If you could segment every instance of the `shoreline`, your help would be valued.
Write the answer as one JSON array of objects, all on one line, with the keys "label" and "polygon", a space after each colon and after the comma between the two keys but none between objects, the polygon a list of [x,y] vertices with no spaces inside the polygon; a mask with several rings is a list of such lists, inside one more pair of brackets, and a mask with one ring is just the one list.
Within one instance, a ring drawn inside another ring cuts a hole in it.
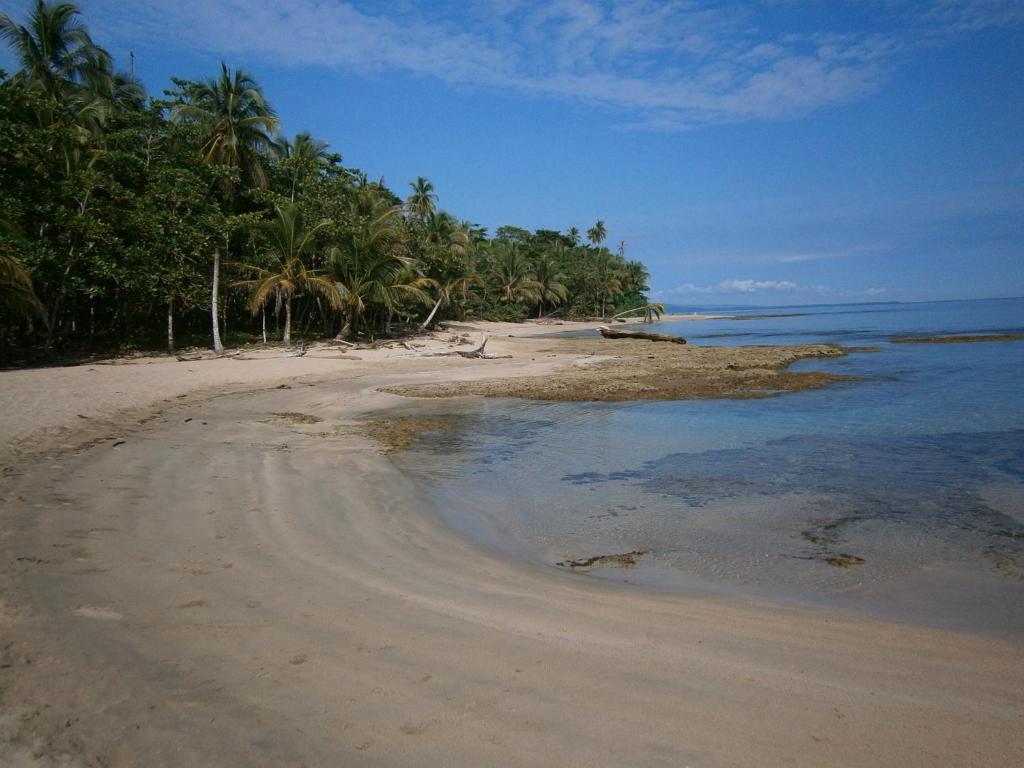
[{"label": "shoreline", "polygon": [[[440,374],[473,380],[552,370],[569,362],[566,357],[481,361],[395,354],[331,363],[275,359],[269,364],[210,361],[204,385],[178,398],[195,380],[164,375],[155,398],[126,416],[92,416],[83,433],[72,414],[84,401],[61,402],[41,434],[50,442],[20,448],[4,478],[0,627],[8,643],[0,652],[0,759],[27,764],[184,765],[188,764],[429,765],[739,764],[1016,765],[1024,756],[1019,736],[1023,649],[1017,644],[969,634],[748,601],[660,594],[494,556],[433,519],[417,486],[368,440],[360,423],[370,417],[430,413],[426,404],[378,391],[385,384],[418,384]],[[250,367],[257,374],[239,383],[229,365]],[[508,345],[492,330],[496,353]]]}]

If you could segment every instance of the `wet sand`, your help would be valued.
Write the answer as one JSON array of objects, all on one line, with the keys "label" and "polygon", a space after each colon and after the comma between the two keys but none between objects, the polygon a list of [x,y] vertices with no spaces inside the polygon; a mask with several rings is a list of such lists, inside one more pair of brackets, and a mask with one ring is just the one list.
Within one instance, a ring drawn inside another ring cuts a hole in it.
[{"label": "wet sand", "polygon": [[[5,461],[0,526],[0,764],[19,766],[431,766],[528,765],[747,766],[751,765],[1016,766],[1023,762],[1024,645],[1012,641],[752,602],[651,593],[626,585],[597,583],[567,569],[531,565],[486,552],[439,523],[422,494],[364,431],[367,418],[430,418],[429,403],[377,391],[447,379],[546,374],[579,358],[542,352],[545,342],[495,339],[492,351],[514,354],[506,360],[415,357],[333,362],[327,371],[294,359],[286,389],[266,372],[207,389],[178,399],[174,374],[150,365],[153,386],[168,402],[136,403],[130,413],[98,412],[83,427],[70,422],[23,439]],[[31,381],[38,385],[81,373],[49,369]],[[90,391],[70,391],[62,411],[75,412]]]}]

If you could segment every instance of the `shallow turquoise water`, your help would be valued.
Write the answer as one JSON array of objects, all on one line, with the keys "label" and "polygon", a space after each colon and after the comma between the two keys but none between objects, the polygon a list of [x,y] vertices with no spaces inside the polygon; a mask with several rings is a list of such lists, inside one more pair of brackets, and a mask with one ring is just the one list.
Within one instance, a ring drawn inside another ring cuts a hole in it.
[{"label": "shallow turquoise water", "polygon": [[[802,312],[801,316],[662,323],[657,330],[682,334],[695,344],[758,344],[828,342],[879,348],[837,360],[805,360],[794,367],[857,375],[860,380],[764,400],[716,400],[617,404],[486,401],[460,407],[458,431],[430,434],[399,459],[427,485],[446,519],[485,544],[548,564],[599,554],[649,549],[636,569],[598,569],[566,578],[606,578],[643,583],[652,587],[820,604],[934,624],[1024,635],[1024,342],[928,345],[890,344],[891,336],[1024,332],[1024,299],[967,302],[776,309],[761,312]],[[829,565],[828,559],[850,554],[865,561],[846,569]]]}]

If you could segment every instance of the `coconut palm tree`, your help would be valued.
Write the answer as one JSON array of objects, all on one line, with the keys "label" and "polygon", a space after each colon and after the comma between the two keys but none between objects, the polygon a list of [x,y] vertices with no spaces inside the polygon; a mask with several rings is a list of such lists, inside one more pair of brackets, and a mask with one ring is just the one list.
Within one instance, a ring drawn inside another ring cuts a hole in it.
[{"label": "coconut palm tree", "polygon": [[[0,311],[7,311],[23,318],[39,317],[45,319],[45,311],[33,289],[31,279],[27,271],[18,259],[11,255],[0,252]],[[22,233],[15,225],[6,218],[0,217],[0,233],[7,235],[10,239],[16,241],[21,239]]]},{"label": "coconut palm tree", "polygon": [[493,276],[492,281],[499,291],[503,302],[508,303],[527,303],[539,300],[539,288],[529,264],[515,243],[501,242],[495,246],[497,257],[493,263]]},{"label": "coconut palm tree", "polygon": [[423,220],[435,210],[435,205],[438,197],[434,190],[433,184],[424,177],[420,176],[414,182],[410,182],[409,186],[412,190],[412,194],[406,199],[406,208],[411,216]]},{"label": "coconut palm tree", "polygon": [[330,163],[332,155],[327,142],[316,139],[308,132],[299,132],[292,141],[285,140],[281,141],[281,152],[285,162],[290,168],[292,180],[291,189],[291,201],[295,201],[297,185]]},{"label": "coconut palm tree", "polygon": [[438,271],[436,276],[425,278],[425,284],[434,289],[437,298],[429,315],[419,327],[421,332],[427,329],[431,324],[438,310],[443,306],[450,305],[456,295],[467,297],[473,296],[472,289],[481,282],[478,276],[467,273],[464,263],[458,262]]},{"label": "coconut palm tree", "polygon": [[401,302],[410,300],[429,305],[430,299],[423,289],[427,283],[415,270],[415,261],[404,252],[406,236],[399,207],[390,205],[370,186],[359,192],[350,203],[349,224],[340,241],[330,252],[329,258],[332,277],[342,297],[343,324],[338,339],[350,338],[356,334],[368,309],[376,305],[388,312],[396,310]]},{"label": "coconut palm tree", "polygon": [[146,94],[140,83],[131,76],[115,71],[109,53],[94,43],[80,19],[80,9],[73,3],[47,3],[42,0],[36,0],[25,25],[18,25],[8,15],[0,13],[0,39],[7,42],[18,63],[18,70],[12,75],[11,82],[44,94],[46,106],[41,109],[38,118],[45,125],[68,125],[81,129],[79,140],[84,141],[95,135],[115,110],[129,104],[140,105]]},{"label": "coconut palm tree", "polygon": [[[265,188],[267,181],[263,163],[265,157],[279,153],[280,145],[276,138],[279,123],[274,111],[264,98],[261,88],[249,74],[239,68],[232,72],[223,61],[219,77],[192,86],[187,93],[187,101],[175,106],[172,113],[174,118],[198,124],[201,130],[200,151],[203,161],[208,164],[238,169],[240,175],[223,174],[219,183],[226,206],[236,197],[239,183]],[[211,290],[211,319],[214,350],[218,353],[223,351],[218,322],[218,308],[220,248],[214,248]],[[229,238],[225,233],[225,249]]]},{"label": "coconut palm tree", "polygon": [[276,218],[260,225],[258,235],[274,265],[270,267],[238,263],[239,268],[254,275],[252,279],[235,282],[233,286],[250,288],[249,308],[254,315],[260,312],[272,295],[283,304],[285,312],[283,341],[287,346],[291,341],[292,299],[298,293],[306,292],[318,294],[335,310],[341,307],[342,295],[330,277],[308,267],[305,260],[315,244],[315,235],[330,223],[324,222],[308,228],[304,224],[302,217],[294,204],[275,206]]},{"label": "coconut palm tree", "polygon": [[430,253],[427,272],[426,284],[435,289],[437,297],[434,306],[426,319],[420,326],[420,332],[429,327],[439,309],[451,303],[453,294],[458,293],[467,298],[471,288],[480,282],[474,274],[470,257],[474,246],[471,231],[472,225],[466,222],[461,223],[446,212],[430,212],[425,219],[425,240]]},{"label": "coconut palm tree", "polygon": [[566,276],[558,271],[556,260],[552,255],[545,253],[539,256],[534,265],[533,276],[535,281],[538,300],[538,318],[543,315],[545,304],[556,308],[568,298],[568,289],[564,282]]},{"label": "coconut palm tree", "polygon": [[25,25],[18,25],[8,15],[0,13],[0,38],[7,42],[18,60],[19,70],[13,74],[12,81],[25,87],[40,90],[55,100],[61,100],[69,88],[81,83],[90,71],[98,67],[109,69],[110,59],[109,54],[93,42],[87,30],[80,20],[80,9],[73,3],[47,3],[42,0],[36,0]]},{"label": "coconut palm tree", "polygon": [[581,233],[577,227],[574,226],[569,228],[567,235],[571,241],[574,246],[579,244],[581,237]]},{"label": "coconut palm tree", "polygon": [[603,242],[607,235],[607,232],[605,224],[602,220],[598,220],[592,228],[588,229],[587,234],[587,238],[594,246],[598,246]]}]

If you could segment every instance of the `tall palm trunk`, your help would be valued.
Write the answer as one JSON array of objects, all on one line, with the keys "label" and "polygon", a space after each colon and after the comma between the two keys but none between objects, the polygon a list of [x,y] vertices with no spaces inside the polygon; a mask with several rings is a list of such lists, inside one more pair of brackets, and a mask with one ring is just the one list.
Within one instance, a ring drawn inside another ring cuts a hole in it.
[{"label": "tall palm trunk", "polygon": [[220,334],[218,304],[220,257],[219,248],[214,251],[211,299],[211,315],[212,331],[213,349],[215,353],[219,354],[223,353],[224,349]]},{"label": "tall palm trunk", "polygon": [[175,354],[173,312],[173,297],[170,297],[168,301],[167,314],[167,342],[168,354]]},{"label": "tall palm trunk", "polygon": [[291,296],[288,296],[285,300],[284,304],[285,312],[285,321],[283,338],[283,342],[286,346],[290,345],[291,337],[291,327],[292,315]]}]

